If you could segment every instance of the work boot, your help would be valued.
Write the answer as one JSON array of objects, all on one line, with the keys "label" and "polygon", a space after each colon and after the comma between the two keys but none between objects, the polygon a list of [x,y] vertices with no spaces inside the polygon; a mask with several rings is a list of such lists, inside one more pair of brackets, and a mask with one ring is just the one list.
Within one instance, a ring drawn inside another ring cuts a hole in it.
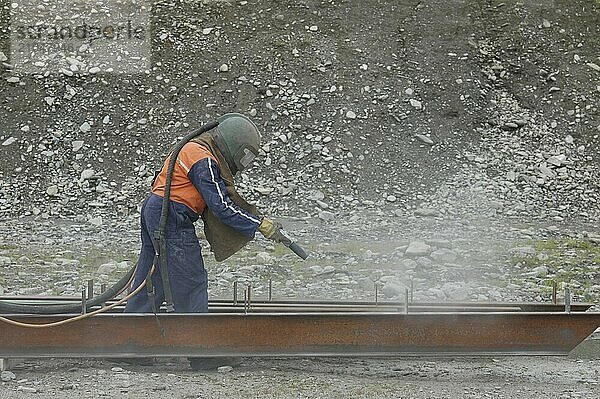
[{"label": "work boot", "polygon": [[241,357],[191,357],[187,359],[189,360],[191,369],[196,371],[205,370],[214,370],[222,366],[229,366],[233,367],[238,366],[241,362]]}]

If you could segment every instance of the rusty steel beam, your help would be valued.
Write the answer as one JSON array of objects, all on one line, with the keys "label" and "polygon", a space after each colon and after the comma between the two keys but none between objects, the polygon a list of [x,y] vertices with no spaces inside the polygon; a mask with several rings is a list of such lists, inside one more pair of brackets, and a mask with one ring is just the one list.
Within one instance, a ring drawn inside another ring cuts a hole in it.
[{"label": "rusty steel beam", "polygon": [[[381,356],[412,355],[495,354],[565,355],[595,330],[600,324],[600,313],[446,313],[432,314],[366,313],[355,313],[205,314],[159,314],[157,321],[154,315],[130,314],[103,314],[62,326],[39,329],[29,329],[0,322],[0,357],[90,357],[185,356],[357,356],[362,355]],[[11,319],[31,323],[45,323],[60,320],[66,316],[35,316],[13,315]]]}]

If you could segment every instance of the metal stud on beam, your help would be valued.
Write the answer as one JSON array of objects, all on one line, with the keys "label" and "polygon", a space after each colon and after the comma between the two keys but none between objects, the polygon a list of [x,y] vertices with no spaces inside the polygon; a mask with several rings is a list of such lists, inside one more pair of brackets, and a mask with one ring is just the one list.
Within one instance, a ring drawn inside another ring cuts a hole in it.
[{"label": "metal stud on beam", "polygon": [[237,305],[237,300],[238,294],[237,296],[238,286],[238,282],[236,281],[234,281],[233,286],[233,304],[234,306]]},{"label": "metal stud on beam", "polygon": [[249,312],[251,308],[252,292],[252,286],[250,283],[247,287],[247,311]]},{"label": "metal stud on beam", "polygon": [[94,281],[95,280],[91,279],[87,281],[87,299],[92,299],[94,295]]},{"label": "metal stud on beam", "polygon": [[86,288],[82,289],[81,298],[81,312],[82,314],[86,314],[87,310],[87,301]]},{"label": "metal stud on beam", "polygon": [[566,286],[564,290],[565,302],[565,313],[570,313],[571,311],[571,292],[569,288],[567,287]]},{"label": "metal stud on beam", "polygon": [[271,302],[272,300],[272,279],[269,279],[268,286],[268,301]]}]

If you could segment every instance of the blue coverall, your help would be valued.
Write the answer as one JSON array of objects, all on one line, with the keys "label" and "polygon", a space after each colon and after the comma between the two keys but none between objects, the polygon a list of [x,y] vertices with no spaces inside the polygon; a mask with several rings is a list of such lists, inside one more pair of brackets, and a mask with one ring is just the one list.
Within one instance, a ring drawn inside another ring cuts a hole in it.
[{"label": "blue coverall", "polygon": [[[207,275],[203,262],[200,245],[195,232],[194,223],[198,220],[202,205],[198,205],[198,209],[194,210],[189,206],[171,199],[166,231],[168,270],[175,311],[180,313],[208,312]],[[232,202],[227,193],[226,187],[220,175],[220,170],[216,161],[210,157],[198,158],[196,143],[187,143],[178,157],[178,164],[174,171],[171,198],[185,198],[186,193],[194,193],[196,201],[204,204],[224,223],[246,235],[252,238],[261,222],[257,217],[243,210]],[[141,239],[142,245],[137,268],[131,288],[138,287],[146,278],[155,257],[155,248],[153,240],[154,233],[158,228],[163,197],[151,192],[143,203],[141,210]],[[127,301],[125,312],[146,313],[153,311],[145,288]],[[156,309],[159,309],[164,299],[163,285],[159,268],[159,261],[152,277],[155,293]],[[161,173],[165,172],[167,166],[163,166]]]}]

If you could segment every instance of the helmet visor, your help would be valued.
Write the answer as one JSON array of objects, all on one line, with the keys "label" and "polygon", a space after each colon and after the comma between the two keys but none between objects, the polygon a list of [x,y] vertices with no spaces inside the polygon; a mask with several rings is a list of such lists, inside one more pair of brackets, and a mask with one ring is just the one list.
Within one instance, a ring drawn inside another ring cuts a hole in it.
[{"label": "helmet visor", "polygon": [[240,170],[246,169],[253,161],[256,157],[256,154],[255,154],[250,150],[248,148],[244,148],[242,151],[242,156],[239,160],[239,163],[241,167]]}]

